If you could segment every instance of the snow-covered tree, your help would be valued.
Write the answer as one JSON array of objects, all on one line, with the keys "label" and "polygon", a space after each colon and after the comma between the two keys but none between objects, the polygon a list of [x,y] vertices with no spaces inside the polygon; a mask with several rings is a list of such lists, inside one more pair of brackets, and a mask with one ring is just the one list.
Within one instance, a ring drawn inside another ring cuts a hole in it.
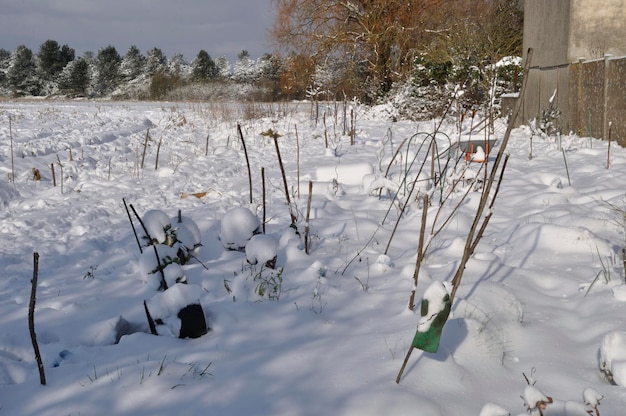
[{"label": "snow-covered tree", "polygon": [[89,63],[83,58],[78,58],[67,64],[59,76],[59,87],[62,92],[77,96],[84,96],[88,87],[90,82]]},{"label": "snow-covered tree", "polygon": [[186,79],[189,75],[191,71],[189,63],[187,62],[182,54],[179,53],[174,55],[168,60],[167,67],[167,71],[171,76],[176,77],[180,79]]},{"label": "snow-covered tree", "polygon": [[37,95],[39,91],[39,82],[36,76],[36,68],[33,54],[31,50],[24,45],[19,45],[12,54],[9,67],[7,71],[7,78],[9,86],[13,90],[33,95]]},{"label": "snow-covered tree", "polygon": [[193,61],[191,65],[191,76],[194,81],[207,81],[216,78],[218,74],[218,70],[214,60],[211,57],[205,50],[201,50]]},{"label": "snow-covered tree", "polygon": [[124,56],[121,62],[120,67],[120,74],[123,80],[127,82],[137,78],[143,73],[144,68],[145,58],[141,54],[139,49],[134,45],[132,45]]},{"label": "snow-covered tree", "polygon": [[113,91],[117,86],[119,79],[119,70],[121,58],[114,46],[109,45],[107,47],[100,49],[94,62],[95,67],[94,86],[95,92],[101,95],[105,95]]},{"label": "snow-covered tree", "polygon": [[233,72],[233,79],[238,82],[247,83],[251,83],[258,79],[259,73],[256,67],[256,63],[250,56],[248,50],[244,50],[238,54],[238,58],[234,65]]},{"label": "snow-covered tree", "polygon": [[146,57],[144,72],[147,76],[151,76],[155,74],[159,71],[164,70],[167,64],[167,58],[163,53],[161,49],[154,47],[147,52]]},{"label": "snow-covered tree", "polygon": [[231,66],[229,62],[226,57],[221,56],[216,59],[215,62],[218,74],[219,77],[222,78],[226,79],[230,78],[231,74]]}]

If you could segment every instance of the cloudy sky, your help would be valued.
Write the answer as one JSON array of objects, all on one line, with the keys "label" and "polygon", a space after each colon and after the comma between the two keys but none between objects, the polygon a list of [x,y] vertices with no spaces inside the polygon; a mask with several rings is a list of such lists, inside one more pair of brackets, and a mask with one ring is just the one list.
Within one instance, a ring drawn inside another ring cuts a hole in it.
[{"label": "cloudy sky", "polygon": [[154,47],[160,48],[167,57],[181,52],[187,60],[192,60],[202,48],[213,57],[226,56],[232,63],[244,48],[254,59],[273,50],[267,40],[267,32],[274,18],[271,0],[0,0],[0,48],[12,51],[18,46],[24,44],[36,54],[44,40],[51,39],[74,48],[79,56],[86,51],[96,52],[101,48],[112,44],[122,57],[133,44],[143,53]]}]

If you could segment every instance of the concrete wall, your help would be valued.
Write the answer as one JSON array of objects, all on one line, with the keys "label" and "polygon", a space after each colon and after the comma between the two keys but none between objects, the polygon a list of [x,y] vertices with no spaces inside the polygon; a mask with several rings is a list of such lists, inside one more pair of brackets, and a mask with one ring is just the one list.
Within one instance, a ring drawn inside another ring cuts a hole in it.
[{"label": "concrete wall", "polygon": [[568,63],[568,47],[570,28],[569,20],[571,0],[524,0],[524,28],[523,49],[525,54],[530,46],[535,50],[531,66],[543,67],[560,65]]},{"label": "concrete wall", "polygon": [[[558,123],[563,134],[572,132],[585,136],[590,134],[595,137],[607,139],[611,123],[611,138],[626,147],[626,0],[525,0],[524,49],[533,48],[534,52],[527,82],[526,96],[522,106],[522,113],[515,123],[524,124],[534,118],[540,117],[542,111],[550,106],[550,99],[556,91],[554,104],[562,113]],[[612,59],[604,59],[607,54],[613,55]]]},{"label": "concrete wall", "polygon": [[607,54],[615,56],[626,56],[626,0],[571,0],[570,21],[571,29],[568,42],[568,62],[575,62],[582,57],[588,60],[602,58]]}]

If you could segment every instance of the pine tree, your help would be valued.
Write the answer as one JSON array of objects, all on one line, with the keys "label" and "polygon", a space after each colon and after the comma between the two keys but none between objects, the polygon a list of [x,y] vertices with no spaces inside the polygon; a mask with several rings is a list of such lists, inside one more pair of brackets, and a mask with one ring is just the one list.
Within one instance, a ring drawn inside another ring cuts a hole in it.
[{"label": "pine tree", "polygon": [[215,61],[218,77],[225,79],[226,79],[230,78],[231,74],[231,66],[227,59],[227,58],[223,57],[218,57]]},{"label": "pine tree", "polygon": [[7,73],[7,78],[9,85],[15,92],[24,93],[32,95],[37,95],[39,92],[39,83],[36,74],[36,67],[32,51],[24,45],[21,45],[16,48],[11,57],[11,61]]},{"label": "pine tree", "polygon": [[90,82],[89,63],[84,58],[79,58],[72,61],[64,68],[59,77],[59,88],[64,92],[74,96],[85,96]]},{"label": "pine tree", "polygon": [[143,68],[145,63],[145,59],[141,54],[138,48],[134,45],[132,45],[127,52],[121,62],[120,67],[120,75],[124,82],[128,82],[140,76],[143,72]]},{"label": "pine tree", "polygon": [[151,49],[147,52],[145,65],[144,68],[144,73],[149,77],[153,76],[158,72],[163,70],[167,63],[167,58],[160,49],[155,47]]},{"label": "pine tree", "polygon": [[259,73],[255,65],[255,61],[251,59],[248,50],[244,50],[238,55],[238,59],[234,65],[233,72],[233,78],[238,82],[247,83],[251,83],[257,80],[259,76]]},{"label": "pine tree", "polygon": [[193,80],[203,82],[217,77],[218,73],[217,67],[215,63],[209,54],[205,50],[201,50],[196,57],[192,63],[191,75]]},{"label": "pine tree", "polygon": [[119,69],[121,60],[120,56],[114,47],[110,45],[99,50],[94,63],[95,65],[95,92],[101,95],[105,95],[113,91],[117,87],[119,80]]}]

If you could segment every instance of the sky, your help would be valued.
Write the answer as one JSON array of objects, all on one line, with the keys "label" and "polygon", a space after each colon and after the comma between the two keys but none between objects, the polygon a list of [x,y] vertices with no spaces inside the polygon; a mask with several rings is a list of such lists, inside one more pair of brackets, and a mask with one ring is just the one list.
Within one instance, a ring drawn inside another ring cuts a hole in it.
[{"label": "sky", "polygon": [[247,50],[254,59],[266,52],[271,52],[272,48],[267,39],[267,33],[273,19],[272,0],[106,0],[0,0],[0,47],[12,52],[18,45],[26,45],[36,54],[41,44],[48,39],[55,40],[61,45],[68,44],[80,56],[86,51],[95,51],[112,44],[122,57],[133,44],[143,53],[154,47],[160,48],[168,58],[180,52],[190,61],[204,48],[213,58],[225,56],[232,62],[242,50]]}]

